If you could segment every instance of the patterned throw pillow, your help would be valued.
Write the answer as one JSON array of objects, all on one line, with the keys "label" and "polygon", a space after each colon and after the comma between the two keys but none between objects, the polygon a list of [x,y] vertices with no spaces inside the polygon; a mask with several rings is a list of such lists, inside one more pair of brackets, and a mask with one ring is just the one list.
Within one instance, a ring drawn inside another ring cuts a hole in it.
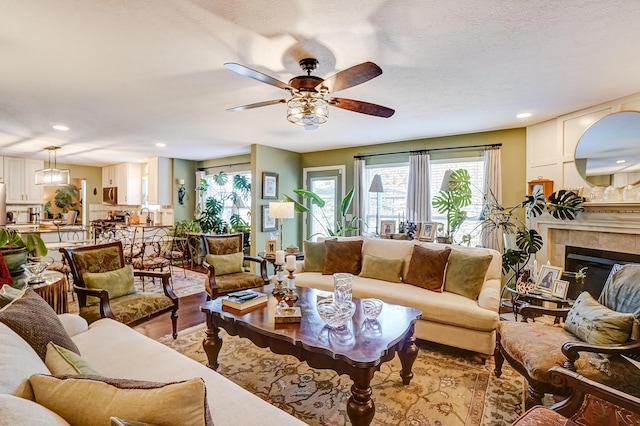
[{"label": "patterned throw pillow", "polygon": [[[83,280],[87,288],[108,290],[110,300],[126,295],[136,293],[136,289],[134,281],[133,265],[126,265],[125,267],[115,270],[107,272],[100,272],[94,273],[88,272],[83,274]],[[99,298],[92,296],[87,296],[87,305],[95,305],[99,304]]]},{"label": "patterned throw pillow", "polygon": [[571,308],[564,323],[564,328],[584,342],[595,344],[621,344],[627,342],[630,337],[633,325],[634,318],[633,314],[621,313],[612,310],[600,304],[587,292],[582,292],[576,300],[574,304]]},{"label": "patterned throw pillow", "polygon": [[44,362],[48,343],[53,342],[58,345],[79,354],[79,350],[66,332],[55,312],[48,303],[32,290],[28,288],[21,297],[17,298],[0,310],[0,322],[4,323],[29,344]]},{"label": "patterned throw pillow", "polygon": [[363,240],[350,240],[346,241],[332,240],[325,240],[325,254],[324,267],[322,273],[324,275],[331,275],[335,273],[350,273],[357,276],[361,270],[362,250]]},{"label": "patterned throw pillow", "polygon": [[362,270],[358,276],[376,279],[391,282],[401,283],[401,275],[404,262],[404,259],[391,259],[368,255],[363,255]]},{"label": "patterned throw pillow", "polygon": [[450,254],[446,271],[444,290],[448,292],[459,294],[473,300],[477,300],[485,279],[486,274],[492,259],[492,254],[476,253],[472,253],[454,249]]},{"label": "patterned throw pillow", "polygon": [[409,268],[405,281],[407,283],[430,290],[438,292],[442,292],[447,264],[451,251],[448,247],[442,250],[437,250],[422,246],[414,246]]},{"label": "patterned throw pillow", "polygon": [[318,242],[303,241],[303,249],[304,257],[303,268],[305,272],[322,272],[324,268],[325,249],[325,245],[324,241]]},{"label": "patterned throw pillow", "polygon": [[215,267],[215,275],[218,276],[241,272],[243,272],[243,264],[244,256],[243,252],[237,252],[237,253],[222,255],[218,255],[206,254],[206,262]]}]

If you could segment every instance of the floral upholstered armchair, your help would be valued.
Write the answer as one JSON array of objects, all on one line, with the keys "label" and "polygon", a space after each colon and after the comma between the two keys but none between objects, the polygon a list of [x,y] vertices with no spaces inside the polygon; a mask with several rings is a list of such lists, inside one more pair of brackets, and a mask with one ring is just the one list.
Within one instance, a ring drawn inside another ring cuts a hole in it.
[{"label": "floral upholstered armchair", "polygon": [[[260,257],[246,256],[243,252],[243,233],[215,235],[206,234],[202,236],[206,253],[205,260],[202,264],[207,268],[208,273],[205,279],[205,289],[208,294],[208,300],[217,298],[218,295],[238,290],[264,286],[270,283],[266,267],[266,260]],[[260,264],[260,274],[245,270],[246,261]]]},{"label": "floral upholstered armchair", "polygon": [[[170,311],[172,324],[173,338],[177,338],[178,297],[174,294],[169,282],[170,276],[169,272],[134,271],[131,265],[125,265],[122,243],[118,241],[104,244],[60,249],[67,260],[74,280],[74,289],[78,295],[79,314],[90,323],[104,317],[108,317],[131,326],[141,323],[154,316]],[[164,294],[137,291],[134,282],[134,276],[158,278],[162,281]]]},{"label": "floral upholstered armchair", "polygon": [[640,315],[640,264],[614,265],[598,300],[593,299],[589,293],[583,291],[571,308],[559,309],[547,309],[538,306],[524,305],[519,312],[527,318],[543,314],[564,318],[564,325],[546,325],[541,323],[502,321],[498,324],[495,357],[495,373],[498,378],[501,374],[504,359],[527,380],[529,387],[525,405],[527,409],[540,404],[545,393],[568,395],[571,391],[561,382],[552,381],[548,371],[555,366],[562,366],[586,378],[633,396],[640,397],[640,369],[622,355],[633,357],[640,355],[640,342],[637,338],[638,322]]}]

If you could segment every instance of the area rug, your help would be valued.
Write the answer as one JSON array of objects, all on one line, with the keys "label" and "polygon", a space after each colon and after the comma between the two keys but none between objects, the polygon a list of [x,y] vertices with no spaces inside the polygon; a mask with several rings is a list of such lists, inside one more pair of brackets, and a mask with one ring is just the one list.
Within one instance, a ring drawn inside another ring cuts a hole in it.
[{"label": "area rug", "polygon": [[[470,426],[509,425],[523,412],[524,392],[523,378],[506,364],[500,379],[493,375],[493,357],[484,366],[479,356],[470,352],[419,340],[419,355],[413,367],[414,377],[410,385],[403,386],[399,375],[401,366],[398,358],[383,364],[372,380],[373,398],[376,408],[373,425],[450,426],[461,425]],[[346,411],[346,403],[350,395],[351,382],[348,376],[325,370],[314,369],[292,356],[278,355],[254,345],[247,339],[228,335],[222,330],[223,345],[219,358],[220,365],[218,372],[254,394],[305,422],[312,425],[350,425]],[[160,342],[205,365],[206,356],[202,348],[205,326],[202,324],[182,331],[175,341],[170,335],[160,338]]]},{"label": "area rug", "polygon": [[[206,274],[174,266],[172,269],[172,279],[171,281],[174,292],[179,298],[206,291],[204,289],[204,281]],[[136,287],[138,291],[164,293],[161,282],[159,279],[153,280],[146,278],[142,281],[139,276],[135,280]],[[77,297],[74,301],[69,296],[69,313],[78,313]]]}]

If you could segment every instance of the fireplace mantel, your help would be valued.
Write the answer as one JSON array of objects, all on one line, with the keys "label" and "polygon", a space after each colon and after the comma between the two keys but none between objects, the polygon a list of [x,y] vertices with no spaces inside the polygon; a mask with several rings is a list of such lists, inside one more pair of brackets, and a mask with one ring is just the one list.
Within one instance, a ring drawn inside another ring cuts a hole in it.
[{"label": "fireplace mantel", "polygon": [[539,232],[543,239],[543,248],[535,255],[539,264],[545,264],[548,260],[553,265],[564,267],[565,246],[571,246],[582,247],[627,253],[640,254],[640,203],[584,203],[585,210],[579,214],[575,220],[558,220],[547,214],[538,217],[531,220],[531,226]]}]

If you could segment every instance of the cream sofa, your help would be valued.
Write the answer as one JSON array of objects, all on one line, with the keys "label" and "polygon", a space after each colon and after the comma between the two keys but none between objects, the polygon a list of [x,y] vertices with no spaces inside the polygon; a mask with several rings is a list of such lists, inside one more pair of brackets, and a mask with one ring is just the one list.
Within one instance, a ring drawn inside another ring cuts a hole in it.
[{"label": "cream sofa", "polygon": [[[304,424],[293,417],[248,392],[214,371],[145,336],[122,324],[110,319],[99,320],[88,326],[85,320],[76,315],[62,314],[59,318],[83,357],[94,369],[111,378],[124,378],[160,382],[179,381],[199,377],[205,382],[209,408],[215,425],[300,425]],[[33,374],[49,374],[49,370],[31,347],[5,324],[0,323],[0,397],[0,425],[18,424],[22,425],[69,424],[59,417],[58,423],[50,419],[43,421],[41,416],[51,416],[51,412],[43,413],[45,408],[33,402],[9,396],[22,394],[27,379]],[[70,404],[82,404],[82,401],[69,401]],[[23,409],[15,411],[16,402]]]},{"label": "cream sofa", "polygon": [[[491,254],[492,258],[486,274],[484,283],[477,300],[472,300],[466,297],[445,291],[439,293],[405,283],[396,283],[355,276],[353,282],[353,296],[358,298],[373,297],[387,302],[416,308],[422,310],[422,318],[416,322],[415,335],[418,338],[477,352],[485,356],[492,355],[495,347],[495,332],[499,319],[498,311],[500,302],[501,278],[501,256],[496,250],[404,240],[363,238],[362,255],[369,255],[386,258],[404,259],[402,274],[403,280],[407,275],[414,245],[419,244],[432,249],[443,249],[448,246],[455,250],[469,252]],[[295,282],[296,286],[317,288],[322,290],[333,291],[333,275],[323,275],[319,272],[304,272],[304,261],[298,261]]]}]

